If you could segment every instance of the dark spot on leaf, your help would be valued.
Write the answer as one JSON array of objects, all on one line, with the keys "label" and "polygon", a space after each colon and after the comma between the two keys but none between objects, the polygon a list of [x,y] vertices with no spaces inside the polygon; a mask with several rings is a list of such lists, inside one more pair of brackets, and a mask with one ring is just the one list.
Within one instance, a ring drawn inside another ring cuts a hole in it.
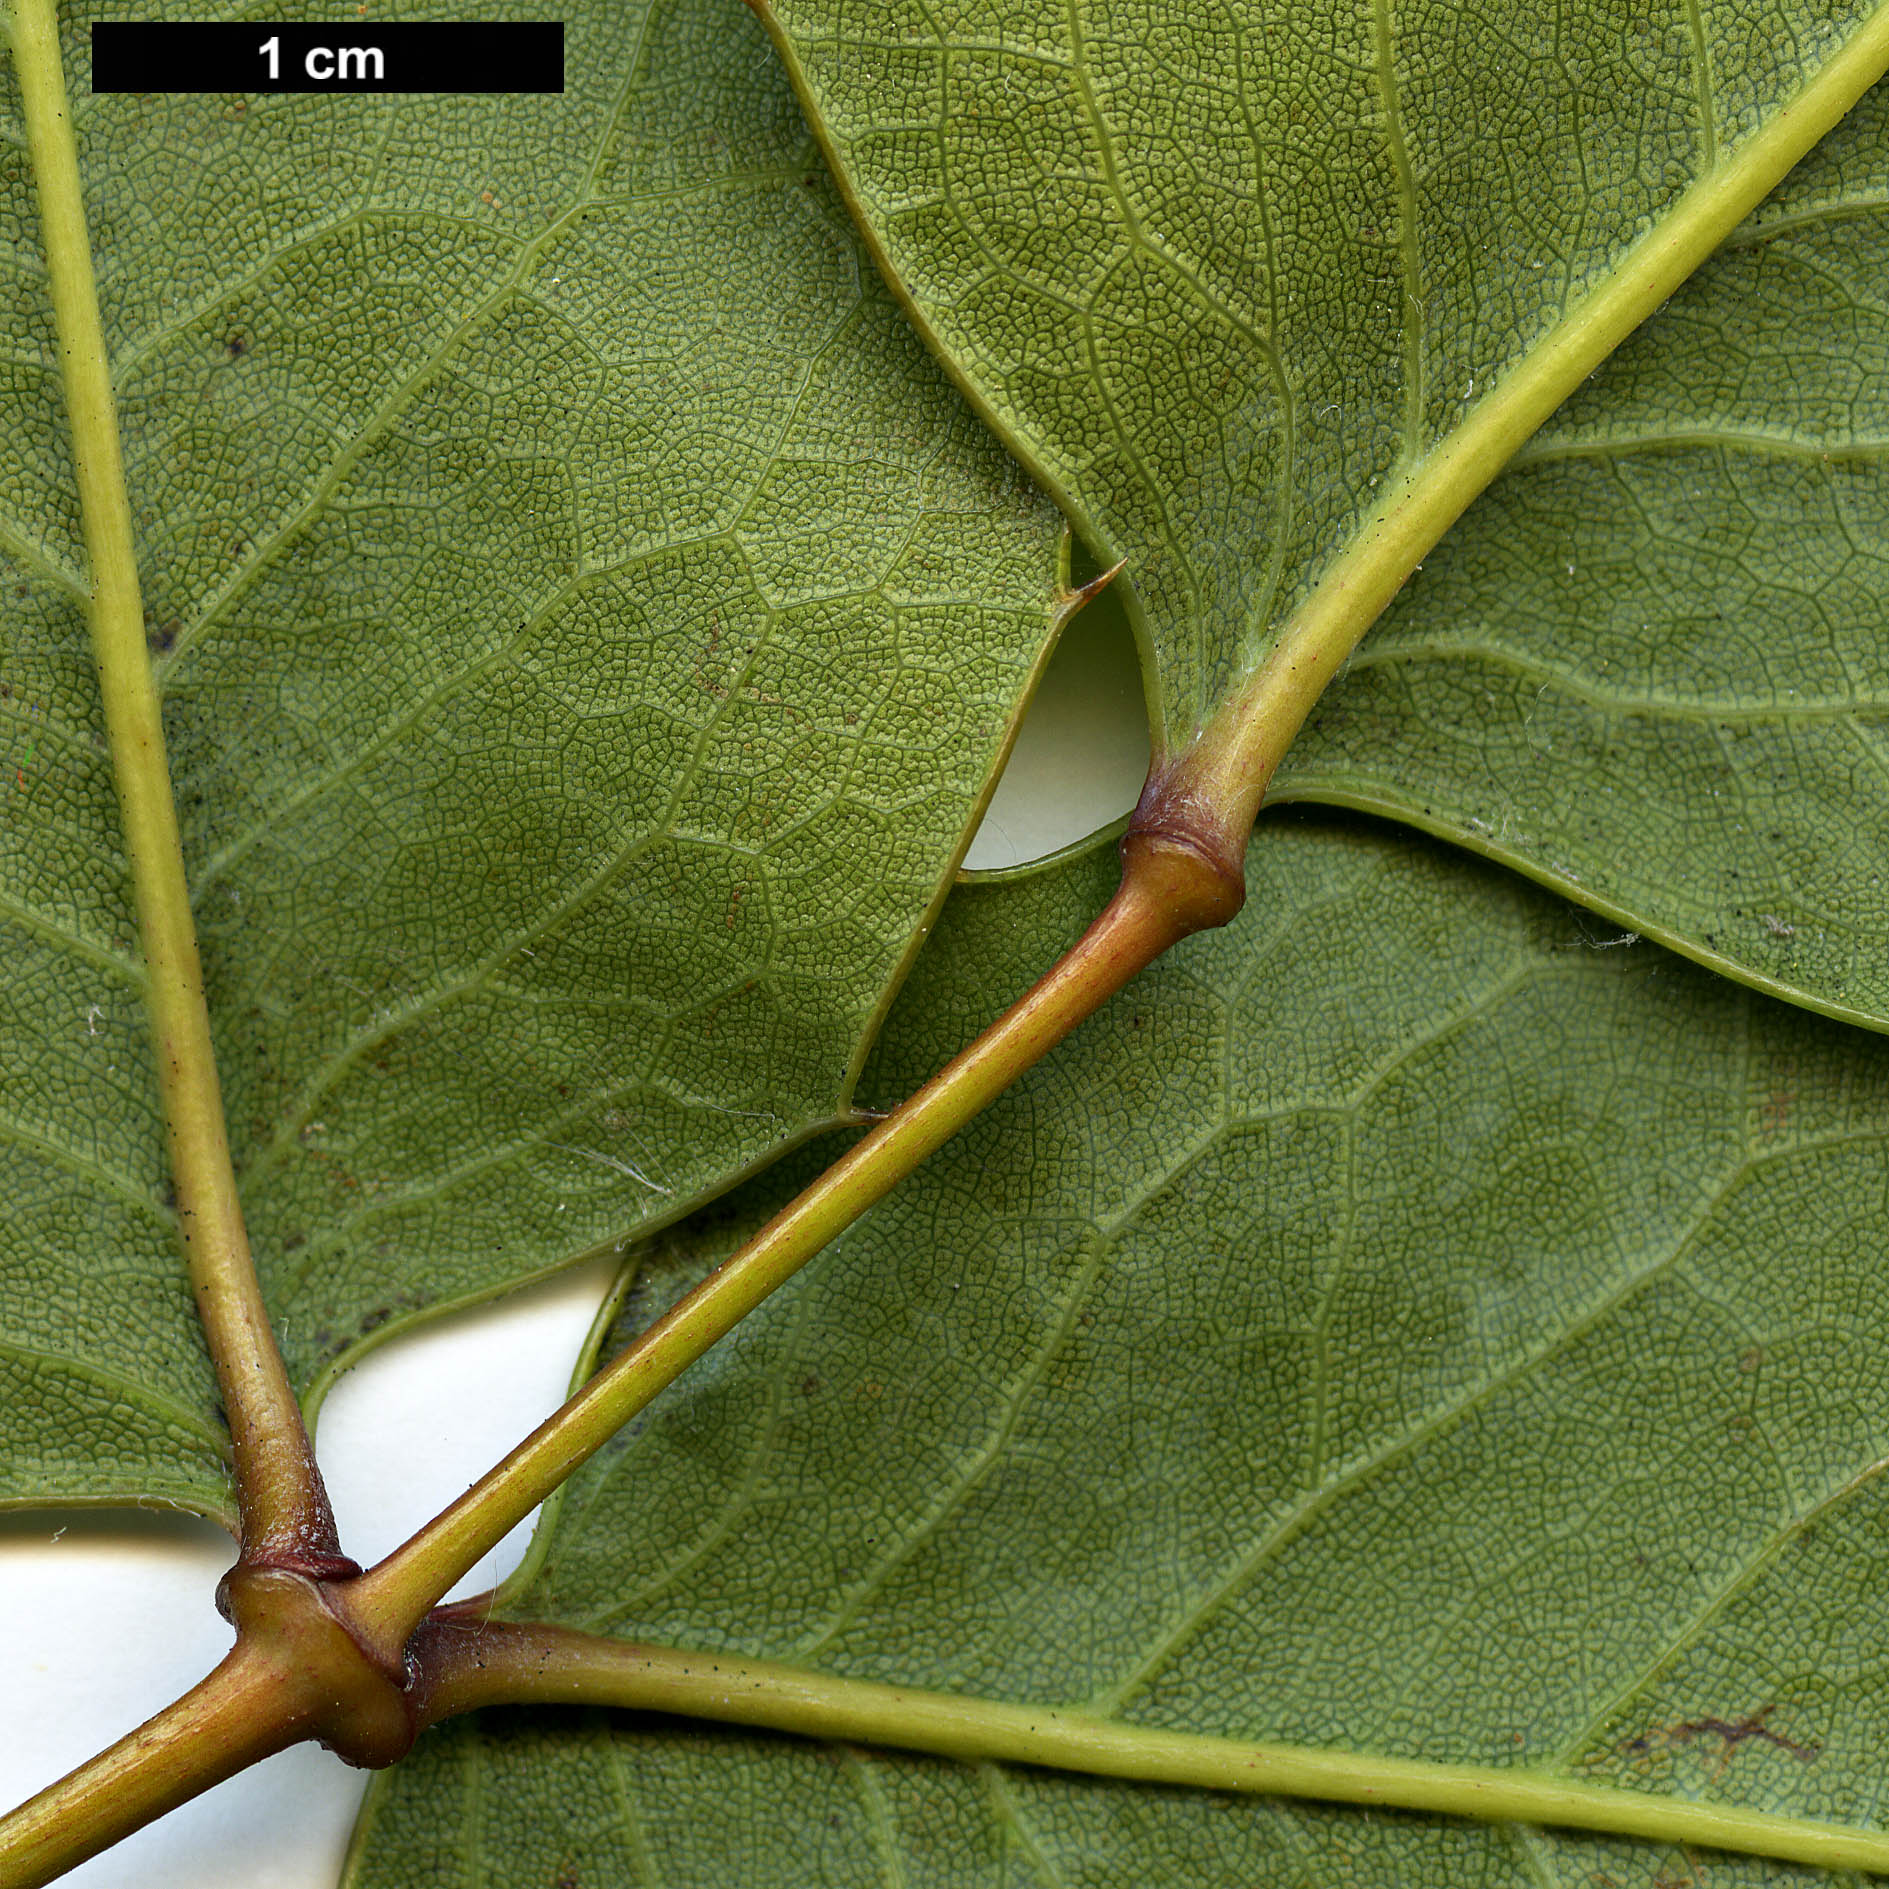
[{"label": "dark spot on leaf", "polygon": [[378,1329],[392,1317],[393,1307],[379,1307],[365,1314],[358,1323],[357,1330],[363,1337]]},{"label": "dark spot on leaf", "polygon": [[230,358],[237,359],[246,354],[250,345],[246,337],[239,333],[234,333],[227,337],[225,344],[226,350]]},{"label": "dark spot on leaf", "polygon": [[1771,1746],[1809,1765],[1820,1755],[1821,1745],[1796,1741],[1770,1727],[1767,1722],[1778,1707],[1770,1702],[1742,1718],[1734,1720],[1710,1715],[1684,1721],[1640,1735],[1626,1742],[1622,1749],[1630,1755],[1644,1755],[1652,1752],[1686,1747],[1704,1739],[1717,1740],[1720,1748],[1713,1775],[1721,1771],[1742,1745],[1754,1740]]}]

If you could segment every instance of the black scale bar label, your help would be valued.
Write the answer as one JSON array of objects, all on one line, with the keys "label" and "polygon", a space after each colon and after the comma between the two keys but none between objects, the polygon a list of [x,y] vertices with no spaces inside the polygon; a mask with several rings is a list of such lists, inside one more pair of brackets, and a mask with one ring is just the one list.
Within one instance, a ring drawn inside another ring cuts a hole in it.
[{"label": "black scale bar label", "polygon": [[93,93],[382,92],[451,94],[560,93],[564,90],[562,23],[373,23],[362,19],[344,23],[94,23],[91,28]]}]

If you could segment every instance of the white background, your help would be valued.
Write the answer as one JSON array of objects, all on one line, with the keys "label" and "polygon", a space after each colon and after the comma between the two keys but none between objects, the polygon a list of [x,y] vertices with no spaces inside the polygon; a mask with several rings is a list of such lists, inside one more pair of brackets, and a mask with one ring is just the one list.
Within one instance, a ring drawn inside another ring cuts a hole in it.
[{"label": "white background", "polygon": [[[185,1690],[218,1662],[232,1636],[212,1604],[215,1585],[232,1558],[230,1539],[215,1525],[171,1513],[45,1511],[0,1518],[0,1807],[21,1800],[98,1751]],[[608,1285],[608,1267],[595,1265],[390,1343],[338,1382],[321,1413],[316,1442],[346,1551],[369,1565],[457,1494],[563,1400],[576,1353]],[[990,868],[1039,857],[1114,819],[1134,803],[1147,765],[1146,731],[1132,650],[1116,622],[1094,612],[1071,625],[1044,681],[966,864]],[[227,1783],[64,1879],[85,1889],[331,1889],[366,1778],[313,1746],[294,1749]],[[491,1587],[522,1555],[528,1528],[521,1528],[457,1592]]]}]

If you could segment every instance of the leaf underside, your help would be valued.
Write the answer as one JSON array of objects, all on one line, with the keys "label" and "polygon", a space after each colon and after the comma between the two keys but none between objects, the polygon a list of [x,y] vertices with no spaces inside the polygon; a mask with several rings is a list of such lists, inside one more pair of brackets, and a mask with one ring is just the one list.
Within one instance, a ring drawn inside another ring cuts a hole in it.
[{"label": "leaf underside", "polygon": [[[881,288],[755,25],[733,0],[586,1],[567,20],[563,99],[90,100],[82,40],[68,47],[151,622],[246,1207],[291,1369],[310,1387],[400,1325],[678,1218],[849,1113],[897,1102],[1071,942],[1114,878],[1106,853],[958,895],[859,1075],[1059,616],[1055,511],[982,431]],[[1159,965],[849,1234],[575,1479],[509,1607],[517,1616],[1221,1734],[1549,1769],[1867,1825],[1879,1823],[1882,1503],[1883,1044],[1705,973],[1456,851],[1332,815],[1263,823],[1244,917]],[[1584,9],[1490,24],[1455,8],[1021,12],[790,0],[777,13],[846,186],[950,368],[1105,554],[1126,554],[1165,745],[1177,746],[1351,539],[1380,482],[1419,459],[1871,10],[1863,5]],[[1415,579],[1312,727],[1280,786],[1432,827],[1797,1003],[1889,1024],[1889,931],[1878,874],[1886,101],[1877,95],[1558,418]],[[82,563],[18,111],[0,88],[0,428],[1,835],[0,1136],[0,1501],[157,1497],[223,1513],[222,1429],[175,1253],[123,870],[80,613]],[[1692,1864],[1648,1847],[1083,1781],[594,1714],[504,1714],[445,1727],[375,1790],[350,1874],[356,1884],[693,1882],[1671,1884]],[[799,1173],[799,1157],[643,1252],[621,1337],[727,1250]],[[1711,1881],[1784,1884],[1806,1872],[1713,1859]]]},{"label": "leaf underside", "polygon": [[[1137,0],[1038,12],[914,0],[769,0],[809,108],[888,269],[948,366],[1106,553],[1127,558],[1162,730],[1177,749],[1357,533],[1379,490],[1432,451],[1714,166],[1750,138],[1876,7],[1814,0],[1654,9],[1611,3],[1501,13],[1431,4],[1332,11],[1287,0],[1176,11]],[[1327,698],[1281,776],[1280,793],[1384,811],[1490,854],[1722,970],[1830,1013],[1889,1028],[1889,896],[1879,858],[1889,807],[1889,693],[1875,649],[1889,602],[1889,406],[1889,94],[1879,90],[1653,323],[1587,386],[1447,540]]]},{"label": "leaf underside", "polygon": [[[67,48],[155,650],[239,1178],[268,1299],[292,1373],[305,1386],[428,1309],[481,1296],[663,1221],[845,1113],[867,1039],[958,853],[1056,620],[1058,520],[928,360],[860,251],[757,24],[734,0],[651,7],[563,7],[571,88],[562,98],[89,98],[83,41]],[[0,720],[8,729],[0,886],[4,1066],[0,1500],[156,1495],[222,1511],[221,1425],[169,1225],[125,877],[81,614],[81,551],[25,153],[0,142],[0,292],[16,315],[0,392]]]},{"label": "leaf underside", "polygon": [[[819,1259],[572,1482],[517,1616],[985,1697],[1081,1706],[1182,1729],[1552,1771],[1864,1824],[1880,1823],[1881,1631],[1889,1377],[1881,1361],[1885,1046],[1711,975],[1464,856],[1361,822],[1283,815],[1262,822],[1247,859],[1252,897],[1231,928],[1180,946]],[[490,1715],[443,1731],[376,1789],[356,1885],[639,1880],[768,1881],[1652,1884],[1678,1863],[1655,1848],[1269,1805],[685,1729],[627,1716]],[[1027,881],[961,891],[893,1012],[864,1093],[896,1096],[1073,936],[1113,881],[1106,851]],[[1785,1866],[1712,1860],[1713,1883],[1809,1881]],[[634,1327],[677,1287],[672,1258],[628,1312]],[[739,1215],[703,1241],[707,1265],[740,1234]]]},{"label": "leaf underside", "polygon": [[1504,861],[1750,982],[1876,1028],[1889,1018],[1889,678],[1881,654],[1889,588],[1889,87],[1879,85],[1741,231],[1534,440],[1412,580],[1286,760],[1274,796],[1341,802],[1405,818]]}]

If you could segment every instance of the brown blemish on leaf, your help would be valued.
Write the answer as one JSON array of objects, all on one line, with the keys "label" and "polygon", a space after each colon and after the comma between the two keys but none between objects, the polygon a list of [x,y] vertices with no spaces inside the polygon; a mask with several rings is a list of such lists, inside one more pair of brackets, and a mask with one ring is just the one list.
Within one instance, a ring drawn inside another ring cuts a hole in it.
[{"label": "brown blemish on leaf", "polygon": [[1695,1861],[1688,1856],[1683,1862],[1664,1865],[1653,1883],[1653,1889],[1702,1889],[1704,1880]]},{"label": "brown blemish on leaf", "polygon": [[1765,1142],[1775,1140],[1785,1132],[1797,1093],[1794,1062],[1787,1061],[1777,1076],[1766,1099],[1760,1106],[1758,1114],[1759,1131]]},{"label": "brown blemish on leaf", "polygon": [[1735,1719],[1707,1715],[1651,1731],[1627,1741],[1621,1748],[1628,1756],[1639,1757],[1656,1752],[1683,1749],[1705,1739],[1718,1740],[1719,1748],[1709,1773],[1714,1780],[1721,1776],[1740,1747],[1753,1740],[1771,1746],[1807,1764],[1814,1762],[1822,1750],[1818,1744],[1799,1742],[1772,1728],[1768,1722],[1778,1707],[1769,1702],[1743,1718]]}]

